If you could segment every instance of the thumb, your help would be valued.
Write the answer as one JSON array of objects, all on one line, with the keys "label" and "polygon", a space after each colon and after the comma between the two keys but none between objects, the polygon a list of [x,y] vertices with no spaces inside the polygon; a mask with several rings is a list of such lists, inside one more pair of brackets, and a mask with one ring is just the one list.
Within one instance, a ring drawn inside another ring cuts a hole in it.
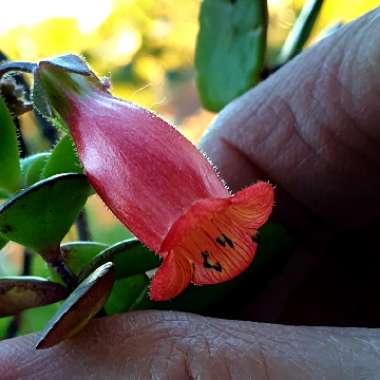
[{"label": "thumb", "polygon": [[24,379],[39,380],[62,379],[197,379],[249,379],[253,378],[273,380],[322,379],[377,379],[380,368],[379,354],[380,338],[379,329],[286,326],[214,319],[184,313],[144,311],[93,320],[79,335],[50,349],[35,351],[32,347],[36,337],[31,335],[0,342],[0,362],[1,380]]},{"label": "thumb", "polygon": [[380,8],[350,24],[306,51],[259,85],[226,107],[216,119],[201,143],[201,147],[216,165],[227,182],[235,191],[257,179],[269,179],[280,188],[277,211],[285,222],[293,222],[299,210],[307,209],[319,217],[341,227],[362,227],[374,221],[380,215],[380,205],[378,199],[380,156],[380,77],[377,72],[380,62]]}]

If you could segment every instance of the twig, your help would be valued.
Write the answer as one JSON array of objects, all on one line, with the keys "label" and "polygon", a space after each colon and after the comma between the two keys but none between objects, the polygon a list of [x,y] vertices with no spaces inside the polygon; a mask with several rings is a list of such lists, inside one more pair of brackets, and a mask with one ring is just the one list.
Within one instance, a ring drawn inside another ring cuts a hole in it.
[{"label": "twig", "polygon": [[82,209],[82,210],[79,215],[76,222],[76,226],[79,240],[83,241],[87,241],[91,240],[91,236],[88,223],[87,214],[85,209]]},{"label": "twig", "polygon": [[[19,313],[13,317],[8,326],[5,333],[5,339],[9,339],[15,337],[17,334],[19,330],[21,324],[22,318],[22,313]],[[21,273],[22,276],[26,276],[30,275],[31,272],[32,254],[29,250],[25,249],[23,253],[23,267]]]},{"label": "twig", "polygon": [[77,279],[76,277],[66,265],[64,261],[61,259],[53,263],[49,263],[49,264],[57,273],[62,279],[69,289],[74,289],[77,285]]},{"label": "twig", "polygon": [[323,0],[307,0],[304,5],[301,12],[288,35],[279,55],[277,64],[281,65],[286,63],[299,53],[300,53],[306,42],[310,36],[312,31],[320,12],[321,8],[323,4]]},{"label": "twig", "polygon": [[27,276],[31,274],[31,267],[32,263],[33,253],[27,249],[24,250],[23,259],[23,265],[22,274],[23,276]]},{"label": "twig", "polygon": [[21,321],[21,314],[18,314],[13,317],[8,326],[5,333],[4,339],[8,339],[12,338],[16,336],[20,327]]},{"label": "twig", "polygon": [[35,69],[38,66],[34,63],[28,62],[24,62],[11,61],[0,64],[0,77],[9,72],[19,71],[27,73],[32,73]]}]

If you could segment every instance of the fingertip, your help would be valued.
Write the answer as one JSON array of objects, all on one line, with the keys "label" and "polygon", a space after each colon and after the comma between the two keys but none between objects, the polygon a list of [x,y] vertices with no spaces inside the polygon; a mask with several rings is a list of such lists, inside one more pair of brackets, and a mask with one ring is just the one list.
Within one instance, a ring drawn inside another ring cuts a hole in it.
[{"label": "fingertip", "polygon": [[236,192],[244,188],[249,184],[259,180],[268,180],[268,175],[264,173],[262,169],[255,165],[249,157],[236,147],[226,138],[222,134],[223,130],[216,128],[211,128],[201,141],[200,148],[204,151],[215,166],[221,177],[232,191]]},{"label": "fingertip", "polygon": [[256,87],[234,101],[221,112],[202,141],[201,146],[219,169],[222,176],[235,192],[258,179],[269,180],[278,187],[276,212],[288,223],[295,223],[293,215],[298,215],[301,209],[309,210],[311,217],[319,219],[339,229],[362,228],[372,223],[380,216],[380,207],[363,207],[367,204],[378,205],[376,189],[380,186],[378,172],[380,161],[380,135],[378,124],[380,113],[379,103],[380,83],[377,73],[380,62],[380,54],[375,43],[380,37],[380,7],[378,9],[347,25],[298,56]]}]

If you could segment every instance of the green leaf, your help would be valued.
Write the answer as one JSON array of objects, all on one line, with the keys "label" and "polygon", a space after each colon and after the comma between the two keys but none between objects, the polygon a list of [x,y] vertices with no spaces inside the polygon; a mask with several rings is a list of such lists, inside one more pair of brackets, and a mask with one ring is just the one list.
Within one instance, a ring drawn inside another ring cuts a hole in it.
[{"label": "green leaf", "polygon": [[323,4],[323,0],[308,0],[305,4],[293,27],[288,36],[281,50],[278,60],[278,64],[280,65],[284,64],[290,60],[300,52],[309,38],[316,21],[319,15],[321,8]]},{"label": "green leaf", "polygon": [[90,187],[85,176],[80,174],[60,174],[39,182],[33,185],[29,188],[19,193],[0,206],[0,236],[31,248],[43,255],[57,248],[62,239],[72,225],[85,203],[90,190]]},{"label": "green leaf", "polygon": [[135,300],[133,304],[129,307],[129,311],[137,310],[141,310],[156,309],[155,305],[157,305],[158,304],[150,300],[149,296],[150,288],[150,281],[149,281]]},{"label": "green leaf", "polygon": [[150,282],[148,277],[144,274],[140,274],[133,276],[116,281],[108,299],[104,307],[107,314],[110,315],[122,313],[128,311],[136,301],[136,300],[145,289],[146,289]]},{"label": "green leaf", "polygon": [[6,191],[8,190],[2,189],[0,187],[0,199],[6,199],[11,195],[10,192]]},{"label": "green leaf", "polygon": [[[65,85],[69,84],[69,87],[74,85],[78,91],[77,82],[81,82],[81,77],[86,77],[85,82],[91,83],[92,86],[95,86],[102,90],[107,90],[107,85],[100,81],[81,57],[71,54],[67,55],[59,56],[45,59],[39,62],[36,69],[33,72],[33,101],[35,109],[43,116],[50,120],[57,126],[67,131],[67,127],[56,111],[55,106],[58,103],[61,109],[68,106],[68,102],[63,89]],[[52,76],[48,74],[53,72],[56,74]]]},{"label": "green leaf", "polygon": [[[66,265],[74,275],[79,275],[80,271],[86,266],[90,263],[95,256],[102,251],[107,248],[106,244],[96,242],[88,241],[74,241],[76,242],[71,242],[61,245],[60,250],[63,260]],[[62,283],[62,279],[52,267],[44,265],[47,267],[48,275],[49,279],[58,283]]]},{"label": "green leaf", "polygon": [[28,157],[21,160],[22,185],[24,188],[28,187],[37,182],[41,179],[41,175],[42,171],[50,157],[50,153],[45,152],[43,153],[39,153]]},{"label": "green leaf", "polygon": [[95,271],[80,284],[65,301],[57,312],[49,322],[39,338],[36,348],[41,349],[50,347],[76,334],[94,317],[103,306],[111,290],[115,280],[114,275],[113,263],[106,263]]},{"label": "green leaf", "polygon": [[8,240],[3,238],[0,236],[0,249],[2,249],[8,242]]},{"label": "green leaf", "polygon": [[41,179],[45,178],[61,173],[82,173],[83,171],[72,140],[69,135],[65,135],[57,144],[52,152],[50,157],[45,166],[42,172]]},{"label": "green leaf", "polygon": [[65,263],[71,270],[75,275],[79,275],[82,269],[88,265],[94,258],[98,254],[106,249],[107,245],[102,243],[87,241],[79,241],[75,242],[72,242],[61,245],[61,252]]},{"label": "green leaf", "polygon": [[35,276],[47,278],[48,280],[65,285],[60,276],[56,275],[54,278],[50,277],[50,270],[53,270],[40,255],[35,254],[31,252],[30,251],[31,257],[30,271],[30,275]]},{"label": "green leaf", "polygon": [[217,112],[231,101],[245,92],[259,81],[264,64],[266,41],[267,19],[267,6],[265,0],[204,0],[201,5],[200,18],[200,29],[197,39],[195,62],[198,89],[203,106],[209,110]]},{"label": "green leaf", "polygon": [[41,79],[38,70],[35,70],[33,80],[33,87],[32,91],[33,105],[35,110],[43,117],[48,119],[52,118],[53,114],[51,107],[46,98],[45,91],[41,83]]},{"label": "green leaf", "polygon": [[148,271],[157,267],[160,262],[160,258],[147,248],[140,242],[136,239],[129,239],[118,243],[106,249],[97,255],[86,268],[85,267],[79,276],[80,279],[85,277],[95,269],[104,263],[110,261],[114,262],[115,268],[115,275],[117,279],[128,277]]},{"label": "green leaf", "polygon": [[66,55],[56,56],[45,59],[39,62],[39,65],[49,64],[54,66],[58,68],[64,69],[66,71],[83,75],[89,75],[93,74],[93,73],[88,66],[83,58],[73,54],[68,54]]},{"label": "green leaf", "polygon": [[0,317],[2,317],[16,314],[26,309],[56,302],[63,299],[68,296],[68,291],[66,288],[59,284],[51,282],[43,278],[28,276],[17,276],[13,277],[4,277],[0,278]]},{"label": "green leaf", "polygon": [[5,318],[0,318],[0,341],[6,338],[6,334],[8,329],[9,324],[12,320],[13,317],[3,317]]},{"label": "green leaf", "polygon": [[17,335],[19,336],[41,331],[57,311],[59,309],[61,302],[56,303],[47,305],[39,307],[26,310],[22,313],[21,324]]},{"label": "green leaf", "polygon": [[16,134],[16,129],[13,122],[12,117],[5,103],[4,99],[0,95],[0,168],[1,166],[0,175],[0,187],[10,192],[14,192],[18,190],[20,186],[20,168],[17,137]]}]

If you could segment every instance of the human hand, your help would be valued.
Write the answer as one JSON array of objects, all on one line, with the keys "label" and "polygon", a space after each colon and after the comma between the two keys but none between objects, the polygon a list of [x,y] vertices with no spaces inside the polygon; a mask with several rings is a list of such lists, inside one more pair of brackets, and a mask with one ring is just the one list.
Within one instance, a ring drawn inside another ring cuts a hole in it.
[{"label": "human hand", "polygon": [[270,179],[277,187],[274,217],[298,235],[296,251],[284,271],[261,296],[245,310],[243,317],[257,321],[300,324],[356,326],[380,326],[380,307],[374,293],[378,282],[380,258],[376,238],[379,225],[380,205],[378,201],[380,150],[380,130],[379,126],[380,108],[380,77],[377,73],[380,62],[380,7],[302,54],[260,85],[237,100],[221,113],[203,140],[202,147],[217,165],[221,175],[235,192],[256,179]]},{"label": "human hand", "polygon": [[[380,117],[380,77],[376,74],[380,61],[380,8],[344,28],[298,57],[260,85],[227,107],[218,117],[201,145],[219,168],[227,182],[235,190],[257,179],[268,179],[278,185],[277,219],[303,236],[293,257],[284,274],[258,302],[245,311],[255,320],[295,320],[300,312],[305,321],[315,314],[312,309],[307,311],[297,306],[297,316],[289,311],[297,299],[314,301],[315,293],[300,294],[291,301],[292,295],[306,280],[298,278],[300,273],[315,281],[323,268],[324,295],[330,300],[342,299],[339,309],[354,299],[362,304],[375,323],[380,315],[368,312],[374,303],[370,293],[377,283],[371,275],[364,278],[365,273],[377,274],[379,255],[370,251],[370,232],[376,230],[380,209],[376,195],[380,180],[376,169],[379,164],[380,132],[378,121]],[[94,320],[80,335],[53,348],[42,351],[33,351],[34,334],[0,343],[0,372],[3,379],[55,379],[194,378],[240,378],[296,379],[323,378],[336,379],[377,378],[380,370],[380,329],[368,329],[317,327],[297,327],[221,320],[180,313],[146,311]],[[346,268],[346,279],[337,269],[353,257],[344,254],[334,258],[335,267],[326,262],[326,243],[335,234],[350,238],[348,246],[360,235],[365,246],[356,241],[362,260],[348,262],[353,268]],[[356,283],[348,271],[361,268],[365,283]],[[322,320],[340,320],[335,313]],[[328,298],[330,292],[337,298]]]},{"label": "human hand", "polygon": [[213,319],[190,314],[171,312],[145,311],[93,320],[79,335],[50,349],[36,351],[32,348],[36,338],[34,334],[2,342],[0,346],[0,378],[6,380],[34,380],[133,379],[269,379],[291,380],[320,379],[377,379],[380,369],[380,335],[378,329],[346,329],[330,327],[298,327],[260,323]]}]

